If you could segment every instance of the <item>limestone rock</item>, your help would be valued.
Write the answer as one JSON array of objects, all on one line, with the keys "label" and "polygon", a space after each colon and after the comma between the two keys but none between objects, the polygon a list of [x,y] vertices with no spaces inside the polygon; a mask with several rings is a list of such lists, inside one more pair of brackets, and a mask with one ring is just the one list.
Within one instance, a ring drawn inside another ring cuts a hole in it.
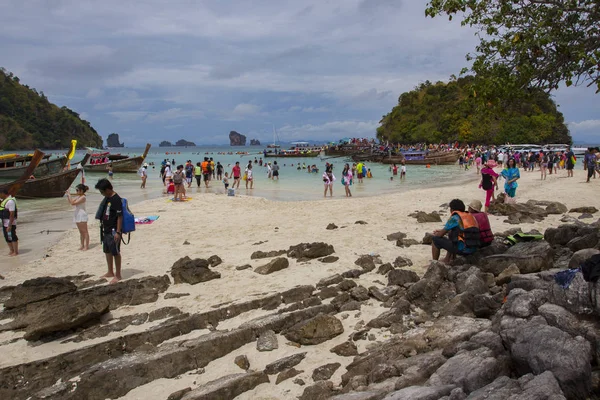
[{"label": "limestone rock", "polygon": [[435,212],[427,213],[423,211],[418,211],[416,212],[408,215],[412,217],[416,218],[418,223],[440,222],[442,222],[439,213]]},{"label": "limestone rock", "polygon": [[391,308],[378,316],[367,323],[367,326],[373,328],[378,328],[389,327],[393,324],[402,322],[404,316],[410,314],[410,303],[406,300],[401,298],[396,301]]},{"label": "limestone rock", "polygon": [[251,259],[259,259],[277,257],[281,255],[285,254],[288,252],[285,250],[275,250],[267,252],[259,251],[252,252]]},{"label": "limestone rock", "polygon": [[404,239],[408,236],[405,233],[401,232],[395,232],[397,233],[388,234],[387,236],[387,240],[390,241],[395,241],[403,239]]},{"label": "limestone rock", "polygon": [[355,265],[357,265],[361,267],[365,272],[369,272],[375,269],[376,268],[375,263],[374,257],[370,255],[362,255],[355,261]]},{"label": "limestone rock", "polygon": [[595,228],[587,226],[583,226],[580,224],[566,224],[560,226],[556,228],[548,228],[544,233],[544,239],[553,246],[555,245],[559,245],[563,246],[576,237],[584,236],[588,234],[593,233],[597,231]]},{"label": "limestone rock", "polygon": [[47,299],[53,298],[65,293],[74,292],[78,289],[75,284],[65,278],[45,277],[41,277],[24,281],[23,283],[16,286],[12,292],[11,296],[4,305],[5,309],[10,309],[20,307],[32,303]]},{"label": "limestone rock", "polygon": [[366,221],[362,220],[358,220],[354,222],[356,223],[354,224],[364,225],[369,224]]},{"label": "limestone rock", "polygon": [[267,365],[264,370],[266,374],[272,375],[293,367],[299,364],[306,356],[307,352],[303,352],[301,353],[297,353],[293,355],[280,359]]},{"label": "limestone rock", "polygon": [[294,368],[290,368],[290,369],[285,370],[280,373],[279,374],[276,379],[276,383],[277,385],[282,382],[286,380],[294,377],[298,375],[304,371],[299,371]]},{"label": "limestone rock", "polygon": [[187,387],[187,388],[182,389],[172,393],[167,397],[167,400],[181,400],[184,395],[192,390],[191,387]]},{"label": "limestone rock", "polygon": [[418,240],[405,238],[406,239],[400,239],[396,241],[396,246],[401,247],[409,247],[413,245],[416,245],[421,244],[417,241]]},{"label": "limestone rock", "polygon": [[411,386],[391,393],[384,397],[384,400],[437,400],[444,396],[448,395],[456,387],[453,385],[446,385],[442,386]]},{"label": "limestone rock", "polygon": [[170,299],[174,299],[182,297],[185,297],[191,295],[188,293],[166,293],[164,297],[165,300]]},{"label": "limestone rock", "polygon": [[306,387],[301,396],[298,397],[299,400],[327,400],[334,393],[333,388],[333,383],[329,381],[320,381],[310,386]]},{"label": "limestone rock", "polygon": [[232,399],[247,391],[251,390],[263,383],[269,383],[268,375],[263,372],[250,372],[225,376],[207,383],[192,391],[185,394],[182,400],[203,400],[226,399]]},{"label": "limestone rock", "polygon": [[325,278],[323,278],[317,283],[316,287],[319,288],[325,287],[338,284],[343,281],[342,275],[336,274]]},{"label": "limestone rock", "polygon": [[335,252],[333,246],[322,242],[316,242],[312,243],[303,243],[290,247],[287,252],[287,256],[291,258],[295,258],[301,261],[313,259],[327,256],[332,254]]},{"label": "limestone rock", "polygon": [[378,273],[382,275],[385,275],[394,268],[391,263],[387,263],[380,265],[377,272]]},{"label": "limestone rock", "polygon": [[334,230],[338,228],[338,226],[333,223],[329,223],[326,228],[328,230]]},{"label": "limestone rock", "polygon": [[243,264],[245,265],[238,266],[237,265],[236,270],[241,271],[241,270],[252,269],[252,266],[249,264]]},{"label": "limestone rock", "polygon": [[222,263],[222,259],[218,256],[216,255],[212,255],[207,260],[210,266],[211,267],[215,267],[221,264]]},{"label": "limestone rock", "polygon": [[356,286],[358,287],[352,288],[349,292],[351,297],[357,301],[364,301],[369,300],[369,292],[365,287],[361,286]]},{"label": "limestone rock", "polygon": [[512,276],[515,275],[520,274],[520,271],[516,264],[512,264],[505,269],[496,277],[495,281],[497,285],[503,285],[510,282]]},{"label": "limestone rock", "polygon": [[578,272],[573,279],[568,289],[564,289],[553,282],[549,287],[548,293],[549,301],[554,304],[559,305],[576,314],[588,314],[595,313],[595,315],[600,315],[600,281],[593,283],[589,283],[584,280],[582,273]]},{"label": "limestone rock", "polygon": [[566,213],[568,209],[564,204],[557,202],[552,202],[546,206],[546,212],[549,214],[556,214],[558,215]]},{"label": "limestone rock", "polygon": [[365,271],[360,269],[352,269],[347,271],[346,271],[341,274],[342,277],[348,279],[352,279],[357,278],[363,274],[365,273]]},{"label": "limestone rock", "polygon": [[180,259],[173,264],[171,271],[171,276],[173,277],[175,284],[188,283],[192,285],[220,278],[221,273],[210,270],[209,267],[210,263],[204,259],[196,259],[192,260],[187,256]]},{"label": "limestone rock", "polygon": [[413,271],[402,269],[393,269],[387,274],[388,280],[388,286],[395,285],[402,286],[408,283],[419,282],[419,276]]},{"label": "limestone rock", "polygon": [[245,146],[246,144],[246,136],[239,133],[235,131],[230,131],[229,136],[230,142],[230,146]]},{"label": "limestone rock", "polygon": [[412,261],[410,259],[399,256],[399,257],[396,258],[393,264],[395,268],[400,268],[413,265]]},{"label": "limestone rock", "polygon": [[239,355],[241,356],[237,356],[234,361],[235,364],[242,369],[247,371],[250,367],[250,364],[248,359],[246,355]]},{"label": "limestone rock", "polygon": [[329,351],[340,356],[348,357],[358,355],[358,352],[357,347],[354,343],[350,341],[346,341],[334,347]]},{"label": "limestone rock", "polygon": [[598,210],[597,208],[593,206],[588,206],[590,207],[581,207],[573,208],[569,210],[569,213],[586,213],[593,214],[598,212]]},{"label": "limestone rock", "polygon": [[287,258],[283,257],[278,257],[266,264],[258,267],[254,269],[254,272],[263,275],[272,274],[270,273],[276,272],[289,267],[289,262]]},{"label": "limestone rock", "polygon": [[541,241],[524,242],[520,242],[511,247],[503,254],[499,254],[485,257],[480,265],[481,271],[493,273],[496,276],[513,264],[517,266],[522,274],[528,274],[549,269],[552,267],[553,259],[553,250],[547,241]]},{"label": "limestone rock", "polygon": [[263,333],[258,337],[257,344],[257,350],[262,352],[266,351],[270,351],[274,350],[278,348],[278,340],[276,334],[272,330],[268,330]]},{"label": "limestone rock", "polygon": [[333,263],[339,260],[339,257],[335,256],[328,256],[320,258],[317,260],[323,263]]},{"label": "limestone rock", "polygon": [[576,237],[570,240],[567,244],[567,246],[571,251],[576,252],[580,250],[594,248],[598,243],[599,239],[597,231],[584,236]]},{"label": "limestone rock", "polygon": [[342,364],[335,362],[337,363],[331,363],[318,367],[313,371],[312,376],[313,381],[317,382],[318,381],[325,381],[330,379],[333,374],[337,371]]},{"label": "limestone rock", "polygon": [[343,333],[344,329],[340,320],[333,316],[324,314],[320,314],[306,321],[303,321],[295,325],[285,332],[284,335],[287,339],[304,345],[310,345],[319,344],[331,339]]}]

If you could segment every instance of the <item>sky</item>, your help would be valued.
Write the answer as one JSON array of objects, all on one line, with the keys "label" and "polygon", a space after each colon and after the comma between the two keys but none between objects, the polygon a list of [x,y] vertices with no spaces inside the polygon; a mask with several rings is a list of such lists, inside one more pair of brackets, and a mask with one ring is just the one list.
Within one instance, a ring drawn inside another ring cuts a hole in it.
[{"label": "sky", "polygon": [[[281,141],[310,140],[327,141],[350,137],[374,137],[380,119],[396,105],[399,95],[426,81],[445,81],[468,65],[464,55],[473,51],[477,43],[474,30],[442,17],[433,19],[424,17],[427,0],[341,0],[317,1],[259,0],[87,1],[3,0],[0,16],[0,65],[18,76],[24,84],[43,92],[55,104],[68,107],[79,113],[105,138],[112,132],[119,133],[122,142],[131,147],[168,140],[173,142],[183,139],[206,145],[229,143],[228,134],[232,130],[267,143],[273,141],[275,127]],[[600,143],[600,98],[591,87],[560,88],[553,94],[576,142]]]}]

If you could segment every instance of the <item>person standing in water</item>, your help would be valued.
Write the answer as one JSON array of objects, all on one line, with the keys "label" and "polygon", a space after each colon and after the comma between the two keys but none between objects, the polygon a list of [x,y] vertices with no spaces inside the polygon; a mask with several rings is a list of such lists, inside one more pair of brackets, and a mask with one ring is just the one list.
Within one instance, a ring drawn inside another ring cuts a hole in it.
[{"label": "person standing in water", "polygon": [[146,187],[147,173],[147,169],[148,165],[149,164],[145,163],[140,170],[140,175],[142,183],[141,184],[140,188],[144,188]]},{"label": "person standing in water", "polygon": [[279,180],[279,166],[277,163],[277,161],[274,161],[272,168],[272,179],[275,180]]},{"label": "person standing in water", "polygon": [[249,185],[250,185],[249,189],[253,189],[253,178],[252,163],[249,163],[245,171],[246,177],[246,188],[247,190]]},{"label": "person standing in water", "polygon": [[89,250],[89,235],[87,223],[88,223],[88,215],[86,209],[86,193],[89,188],[83,184],[78,184],[76,187],[77,198],[73,198],[68,190],[66,191],[68,203],[75,207],[73,220],[78,228],[80,235],[80,241],[81,245],[79,250]]},{"label": "person standing in water", "polygon": [[351,197],[352,195],[350,190],[350,186],[352,183],[352,179],[353,175],[352,170],[349,165],[350,164],[345,164],[345,166],[342,173],[343,179],[343,183],[345,187],[346,198],[347,197]]},{"label": "person standing in water", "polygon": [[330,196],[331,197],[332,197],[332,193],[333,183],[335,181],[335,177],[332,172],[333,168],[333,164],[326,163],[325,172],[323,173],[324,191],[324,197],[326,197],[327,191],[329,188]]}]

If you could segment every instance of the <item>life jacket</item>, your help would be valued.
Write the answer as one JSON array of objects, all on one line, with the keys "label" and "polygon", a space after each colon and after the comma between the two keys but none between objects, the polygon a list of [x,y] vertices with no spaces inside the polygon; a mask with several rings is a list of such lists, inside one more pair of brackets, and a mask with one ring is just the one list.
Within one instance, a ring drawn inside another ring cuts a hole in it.
[{"label": "life jacket", "polygon": [[18,215],[17,204],[16,200],[14,197],[10,196],[0,202],[0,218],[3,219],[9,219],[10,217],[10,212],[6,207],[7,203],[11,200],[13,201],[15,205],[14,218],[16,219]]},{"label": "life jacket", "polygon": [[204,174],[208,174],[210,172],[209,168],[209,164],[210,165],[208,161],[203,161],[205,162],[202,162],[201,166]]},{"label": "life jacket", "polygon": [[458,215],[461,221],[462,229],[459,227],[457,234],[458,234],[458,240],[463,242],[465,246],[470,248],[475,247],[479,247],[481,243],[480,239],[480,235],[479,226],[477,221],[473,215],[467,212],[454,211],[451,215]]},{"label": "life jacket", "polygon": [[194,167],[195,171],[196,172],[194,172],[196,176],[198,176],[202,174],[202,168],[200,166],[196,166]]},{"label": "life jacket", "polygon": [[494,238],[494,236],[491,230],[489,219],[485,213],[472,213],[473,217],[477,220],[478,225],[480,234],[480,247],[484,247],[490,245]]}]

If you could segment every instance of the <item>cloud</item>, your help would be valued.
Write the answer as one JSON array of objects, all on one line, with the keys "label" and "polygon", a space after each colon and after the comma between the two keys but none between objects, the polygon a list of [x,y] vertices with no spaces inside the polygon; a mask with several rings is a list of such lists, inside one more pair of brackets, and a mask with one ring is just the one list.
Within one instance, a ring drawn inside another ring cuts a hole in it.
[{"label": "cloud", "polygon": [[202,111],[194,110],[185,110],[178,108],[174,108],[166,110],[152,113],[148,114],[147,118],[144,120],[147,122],[160,122],[176,120],[181,119],[199,119],[204,118],[204,114]]},{"label": "cloud", "polygon": [[241,103],[237,105],[236,105],[232,111],[231,116],[236,117],[245,117],[257,114],[260,110],[260,107],[256,105],[252,104],[245,103]]},{"label": "cloud", "polygon": [[308,124],[296,126],[287,125],[277,129],[282,140],[286,141],[303,139],[318,140],[329,140],[332,138],[339,138],[347,136],[352,137],[375,137],[375,131],[379,124],[377,121],[343,120],[345,121],[332,121],[321,124]]},{"label": "cloud", "polygon": [[137,121],[141,120],[149,114],[145,111],[114,111],[112,112],[108,112],[107,114],[117,119],[117,121],[121,123],[125,123]]},{"label": "cloud", "polygon": [[596,120],[586,120],[578,122],[572,122],[568,124],[570,129],[577,131],[585,131],[594,129],[595,130],[600,130],[600,120],[594,119]]}]

